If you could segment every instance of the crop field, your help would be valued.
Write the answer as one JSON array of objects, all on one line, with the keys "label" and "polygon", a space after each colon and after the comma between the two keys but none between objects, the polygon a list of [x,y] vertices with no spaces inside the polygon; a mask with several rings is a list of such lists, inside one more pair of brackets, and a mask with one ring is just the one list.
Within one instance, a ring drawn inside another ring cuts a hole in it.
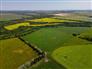
[{"label": "crop field", "polygon": [[30,16],[18,15],[20,14],[8,13],[3,13],[1,14],[0,15],[0,21],[5,21],[17,19],[20,19],[24,17],[25,18]]},{"label": "crop field", "polygon": [[37,22],[49,22],[47,23],[56,22],[65,22],[65,20],[61,20],[52,18],[43,18],[39,19],[30,20],[28,21]]},{"label": "crop field", "polygon": [[37,56],[37,55],[33,50],[32,48],[31,48],[23,42],[17,38],[12,38],[14,39],[0,40],[0,55],[1,53],[0,57],[1,61],[0,59],[0,68],[3,69],[16,69],[23,64],[28,61],[29,61]]},{"label": "crop field", "polygon": [[30,26],[30,24],[28,23],[17,23],[19,24],[8,25],[10,26],[5,26],[5,29],[9,30],[13,30],[19,28],[21,26]]},{"label": "crop field", "polygon": [[[3,28],[7,29],[7,30],[13,30],[18,28],[22,26],[33,26],[34,28],[35,26],[51,26],[51,25],[58,25],[59,23],[56,23],[56,22],[62,22],[62,23],[68,20],[58,20],[58,19],[53,19],[53,18],[42,18],[42,19],[33,19],[33,20],[27,20],[30,21],[31,23],[28,22],[18,23],[17,24],[8,25]],[[36,24],[31,24],[32,22],[43,22],[43,24],[37,24],[37,23]],[[47,24],[44,24],[44,22],[48,22]],[[32,21],[32,22],[31,21]],[[52,22],[52,23],[51,23]]]},{"label": "crop field", "polygon": [[60,48],[55,50],[52,55],[55,60],[66,67],[66,68],[71,69],[92,69],[92,45],[79,45],[75,46],[71,46],[61,47]]},{"label": "crop field", "polygon": [[65,11],[24,11],[6,11],[8,12],[3,12],[0,18],[0,69],[92,69],[92,21],[90,13],[92,13],[92,12],[86,11],[85,10],[82,14],[82,11],[69,11],[71,12]]}]

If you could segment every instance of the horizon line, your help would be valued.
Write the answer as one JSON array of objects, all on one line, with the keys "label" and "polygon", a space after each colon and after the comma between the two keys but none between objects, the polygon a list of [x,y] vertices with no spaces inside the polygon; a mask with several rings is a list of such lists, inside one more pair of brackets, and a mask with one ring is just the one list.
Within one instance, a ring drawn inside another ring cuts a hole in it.
[{"label": "horizon line", "polygon": [[87,9],[77,10],[72,10],[74,9],[70,10],[69,9],[67,10],[0,10],[1,11],[92,11],[92,8],[91,10],[89,9],[85,10]]}]

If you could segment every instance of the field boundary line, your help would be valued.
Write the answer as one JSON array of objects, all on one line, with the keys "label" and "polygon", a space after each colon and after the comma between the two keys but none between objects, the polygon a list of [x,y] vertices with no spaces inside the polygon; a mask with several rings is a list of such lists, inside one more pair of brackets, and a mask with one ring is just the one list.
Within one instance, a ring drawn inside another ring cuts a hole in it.
[{"label": "field boundary line", "polygon": [[38,56],[35,58],[29,61],[25,62],[25,63],[18,67],[18,69],[27,69],[31,67],[37,63],[44,58],[45,58],[45,54],[41,49],[36,46],[35,47],[32,43],[31,45],[28,41],[26,41],[20,37],[17,38],[19,39],[30,47],[36,52]]}]

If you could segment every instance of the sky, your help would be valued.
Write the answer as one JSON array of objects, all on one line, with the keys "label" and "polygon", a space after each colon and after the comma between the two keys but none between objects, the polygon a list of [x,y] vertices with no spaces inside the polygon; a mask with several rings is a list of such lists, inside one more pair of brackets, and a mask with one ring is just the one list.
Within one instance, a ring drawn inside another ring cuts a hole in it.
[{"label": "sky", "polygon": [[92,1],[90,0],[1,0],[4,1]]},{"label": "sky", "polygon": [[92,0],[0,0],[0,10],[92,10]]}]

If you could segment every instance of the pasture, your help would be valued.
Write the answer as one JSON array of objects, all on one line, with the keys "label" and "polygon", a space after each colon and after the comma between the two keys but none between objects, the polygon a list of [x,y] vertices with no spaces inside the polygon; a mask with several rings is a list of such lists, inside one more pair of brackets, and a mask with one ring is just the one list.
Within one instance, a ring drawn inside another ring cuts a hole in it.
[{"label": "pasture", "polygon": [[23,42],[17,38],[11,38],[13,39],[0,40],[0,60],[1,58],[0,63],[0,68],[3,69],[16,69],[20,66],[27,62],[28,61],[29,61],[36,57],[37,55],[33,50],[32,48],[31,48]]},{"label": "pasture", "polygon": [[86,31],[79,35],[78,37],[88,38],[92,38],[92,27],[90,28]]},{"label": "pasture", "polygon": [[71,35],[74,33],[82,33],[82,32],[87,30],[89,28],[76,27],[78,28],[74,27],[58,27],[56,28],[44,28],[35,32],[31,34],[29,34],[23,37],[23,39],[29,41],[27,42],[32,43],[36,45],[43,50],[49,53],[53,52],[52,51],[60,46],[64,46],[62,45],[66,43],[73,38],[75,37]]},{"label": "pasture", "polygon": [[59,63],[63,65],[68,69],[92,69],[92,44],[90,45],[91,44],[87,45],[81,45],[69,46],[61,47],[57,49],[53,52],[52,57]]},{"label": "pasture", "polygon": [[[61,66],[58,62],[54,62],[56,61],[52,59],[54,57],[51,56],[54,50],[58,49],[58,48],[66,46],[67,45],[63,45],[65,44],[69,41],[71,41],[71,39],[75,38],[75,37],[71,35],[74,33],[81,33],[89,29],[85,27],[58,27],[56,28],[44,28],[33,33],[27,35],[23,37],[22,38],[27,41],[31,44],[33,44],[37,46],[37,47],[41,49],[47,53],[47,57],[49,61],[49,62],[46,63],[44,60],[36,66],[31,69],[57,69],[55,68],[62,69],[60,68],[65,69],[66,69],[66,67],[62,65]],[[81,42],[79,43],[84,42],[83,41],[82,39]],[[76,43],[74,44],[77,44],[78,43],[80,42],[78,42]],[[73,42],[70,43],[72,44]]]}]

